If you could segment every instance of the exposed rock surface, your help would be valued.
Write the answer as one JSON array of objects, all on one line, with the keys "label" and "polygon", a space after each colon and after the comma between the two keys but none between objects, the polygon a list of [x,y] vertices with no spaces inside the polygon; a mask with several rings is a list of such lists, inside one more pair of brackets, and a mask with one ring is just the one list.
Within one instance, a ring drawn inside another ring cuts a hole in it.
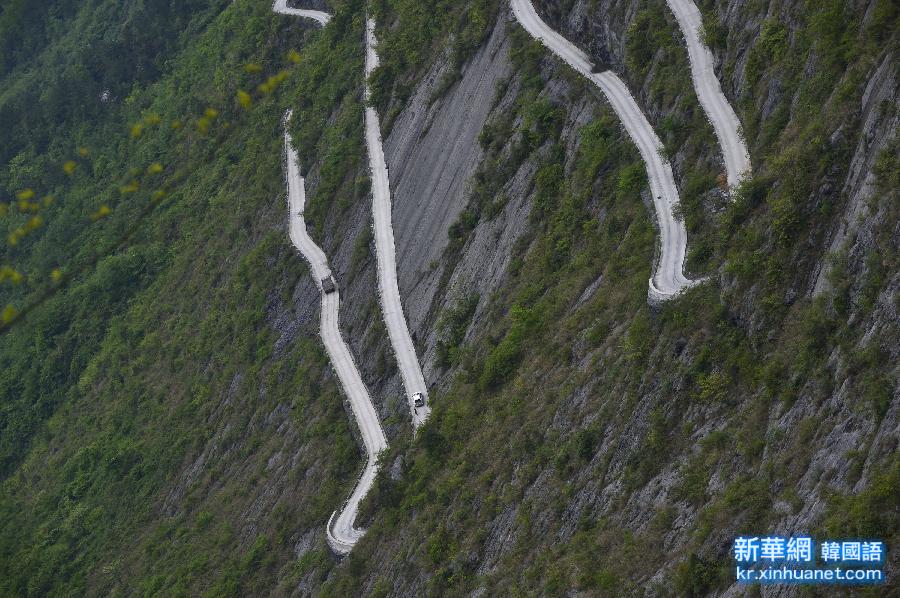
[{"label": "exposed rock surface", "polygon": [[[395,197],[394,219],[402,295],[429,384],[446,381],[454,372],[443,372],[435,363],[437,316],[467,293],[477,291],[482,298],[475,311],[475,322],[490,318],[487,297],[505,282],[518,237],[527,227],[536,163],[526,159],[502,189],[509,199],[497,217],[479,222],[455,262],[444,260],[448,229],[468,201],[467,182],[483,155],[477,138],[484,123],[506,109],[516,96],[518,80],[509,63],[508,14],[503,12],[487,43],[464,68],[462,80],[432,104],[432,93],[447,68],[446,55],[433,64],[393,124],[386,145]],[[802,469],[794,505],[779,500],[770,505],[775,518],[768,532],[786,534],[814,527],[822,518],[830,491],[856,492],[870,484],[873,467],[897,450],[900,436],[899,390],[894,386],[890,407],[879,421],[850,407],[850,373],[841,367],[836,351],[833,360],[840,383],[830,387],[809,380],[791,405],[773,404],[759,421],[763,468],[785,462]],[[673,556],[686,547],[689,531],[697,525],[701,510],[676,497],[680,469],[695,455],[691,450],[671,455],[673,461],[662,472],[621,498],[630,463],[640,452],[655,412],[665,410],[669,390],[656,385],[653,372],[647,372],[639,402],[617,414],[618,436],[604,423],[596,455],[608,455],[605,463],[591,462],[572,476],[578,491],[564,507],[558,528],[548,522],[545,482],[550,469],[536,475],[517,504],[530,503],[531,526],[546,546],[563,545],[575,535],[581,517],[599,518],[632,532],[646,531],[663,512],[672,517],[662,547]],[[818,238],[791,290],[794,301],[828,291],[829,253],[846,251],[854,306],[872,244],[873,231],[886,215],[867,211],[866,204],[874,192],[874,163],[896,136],[898,85],[894,55],[885,55],[867,76],[862,104],[834,132],[832,143],[851,143],[851,164],[822,193],[840,190],[837,214],[821,222]],[[636,1],[562,2],[547,0],[534,3],[551,24],[625,77],[655,125],[682,108],[659,105],[649,92],[654,77],[640,82],[626,68],[626,36],[640,5]],[[726,54],[717,49],[724,89],[744,119],[750,110],[768,116],[783,93],[780,80],[768,80],[759,104],[749,104],[740,96],[749,46],[759,34],[762,15],[751,15],[745,1],[718,2],[717,13],[729,32]],[[396,595],[425,594],[429,575],[404,561],[421,538],[400,535],[374,549],[379,578],[390,578]],[[598,98],[573,88],[571,80],[562,75],[548,83],[549,98],[564,107],[567,115],[562,136],[569,154],[578,147],[577,129],[591,120]],[[878,338],[889,351],[895,377],[898,365],[897,309],[898,273],[894,271],[870,314],[850,317],[866,317],[867,337]],[[499,511],[486,530],[481,551],[468,557],[478,575],[490,574],[515,541],[517,506]],[[572,389],[556,408],[555,425],[565,435],[574,422],[584,422],[583,402],[587,395],[612,392],[598,386],[599,375]],[[702,405],[693,405],[684,416],[696,444],[724,425],[725,417]],[[751,335],[761,326],[755,311],[759,299],[751,291],[745,300],[734,300],[735,319]],[[674,347],[661,344],[650,349],[655,354],[671,352],[679,363],[687,363],[703,348],[681,338]],[[797,464],[786,457],[794,448],[793,435],[816,420],[808,454]],[[695,162],[716,162],[716,145],[699,155],[681,154],[676,160],[682,181]],[[666,576],[683,561],[672,556],[654,576],[634,581],[645,589],[664,587]],[[706,493],[714,497],[731,483],[722,466],[711,470]],[[368,274],[364,274],[349,305],[366,303]],[[851,475],[847,456],[865,447],[860,472]],[[395,376],[379,385],[383,397],[397,391]],[[763,595],[795,595],[796,588],[765,588]],[[724,545],[730,540],[720,534],[707,539],[706,548]],[[583,291],[584,302],[604,282],[600,279]],[[498,98],[493,98],[497,84],[512,74]],[[730,276],[720,272],[725,293],[729,292]],[[467,340],[480,336],[476,325],[467,330]],[[739,595],[742,589],[733,585],[724,594]],[[370,590],[377,580],[375,575],[363,583]],[[587,357],[572,370],[590,367]],[[899,233],[895,226],[892,241],[895,251]],[[759,148],[760,139],[752,139],[751,148]],[[513,480],[496,488],[517,486]]]},{"label": "exposed rock surface", "polygon": [[[702,402],[672,407],[670,397],[697,382],[684,375],[664,387],[660,371],[646,370],[635,398],[603,371],[622,347],[591,348],[581,340],[553,365],[561,375],[535,404],[547,411],[548,432],[562,442],[588,426],[597,432],[594,452],[565,475],[552,459],[538,471],[526,471],[530,452],[489,484],[489,495],[477,494],[466,507],[474,513],[491,513],[478,547],[467,547],[456,563],[467,574],[491,578],[528,532],[539,538],[528,552],[516,553],[524,565],[574,541],[584,520],[603,521],[608,528],[636,535],[659,527],[658,570],[633,580],[632,593],[663,591],[683,558],[704,509],[728,489],[739,457],[736,438],[725,438],[722,459],[711,467],[703,491],[705,503],[695,504],[677,494],[685,466],[701,452],[702,442],[723,428],[731,415]],[[459,371],[437,365],[439,316],[472,292],[480,297],[463,344],[484,338],[500,315],[492,311],[491,295],[510,280],[510,264],[529,248],[519,243],[534,209],[534,178],[539,166],[537,158],[526,159],[501,187],[505,203],[492,218],[481,218],[458,253],[448,253],[448,231],[471,198],[471,179],[485,156],[478,139],[486,123],[511,109],[523,84],[510,59],[512,20],[504,8],[485,43],[463,67],[460,80],[438,98],[433,94],[452,65],[446,51],[431,65],[392,125],[385,144],[394,200],[394,222],[401,296],[428,384],[433,390],[447,384]],[[897,450],[900,433],[900,390],[893,386],[891,403],[879,420],[854,405],[853,372],[846,355],[836,348],[828,361],[837,383],[807,379],[792,402],[771,402],[752,417],[762,446],[757,470],[791,470],[799,478],[794,495],[766,506],[774,514],[767,532],[788,534],[818,525],[831,491],[858,492],[869,485],[878,465]],[[829,143],[851,147],[847,170],[822,183],[821,196],[838,198],[836,211],[822,221],[807,253],[799,257],[789,303],[831,292],[829,253],[844,253],[851,305],[847,318],[861,320],[868,339],[879,340],[896,380],[900,352],[897,326],[900,273],[890,271],[872,310],[865,314],[858,306],[877,227],[889,216],[866,207],[877,190],[874,164],[896,137],[898,84],[895,55],[885,55],[868,73],[859,112],[834,125]],[[258,529],[260,517],[321,481],[317,464],[297,462],[306,451],[302,426],[316,424],[291,415],[286,405],[266,405],[241,418],[228,411],[242,382],[238,372],[233,387],[210,417],[214,432],[181,473],[163,503],[167,515],[181,512],[188,488],[240,471],[240,451],[246,449],[245,429],[265,429],[278,439],[258,465],[271,474],[248,501],[239,535],[249,541]],[[356,201],[341,221],[331,218],[311,233],[325,250],[342,289],[342,328],[390,437],[403,436],[409,425],[401,384],[378,310],[373,258],[354,264],[354,250],[371,225],[370,202]],[[534,3],[547,22],[623,76],[654,127],[680,112],[696,110],[688,92],[668,104],[652,93],[660,57],[655,55],[646,80],[627,68],[627,33],[643,4],[635,0],[541,0]],[[716,2],[716,12],[728,33],[726,49],[714,48],[724,89],[742,120],[753,114],[765,119],[777,111],[785,93],[784,82],[772,77],[753,98],[744,97],[749,50],[767,17],[779,19],[786,14],[776,2],[758,15],[742,0]],[[362,594],[371,594],[380,580],[390,579],[394,595],[426,595],[434,573],[419,566],[425,538],[415,526],[418,506],[389,535],[370,537],[369,560],[358,586]],[[579,130],[593,119],[603,100],[579,85],[548,56],[540,69],[548,81],[543,95],[564,112],[561,140],[568,170],[580,143]],[[305,276],[296,283],[290,302],[273,298],[269,323],[281,333],[274,350],[287,351],[298,338],[316,336],[318,291]],[[647,480],[630,488],[632,471],[659,416],[679,420],[690,442],[670,449],[665,466]],[[733,298],[736,282],[723,266],[716,275],[733,320],[750,338],[764,327],[756,288]],[[703,338],[654,339],[647,352],[674,370],[687,371],[703,350]],[[704,148],[679,148],[673,160],[682,187],[692,169],[718,161],[715,143]],[[299,558],[322,548],[324,520],[290,532],[290,542]],[[597,276],[579,290],[570,312],[587,303],[609,281]],[[715,553],[730,540],[720,529],[706,539],[699,552]],[[310,574],[293,590],[300,595],[315,594],[323,581]],[[552,488],[554,476],[564,476],[571,493],[560,499]],[[402,479],[405,463],[399,458],[385,467],[393,480]],[[597,412],[592,397],[613,397],[609,411]],[[309,194],[315,196],[318,164],[308,172]],[[796,589],[765,588],[763,595],[795,595]],[[890,241],[896,253],[900,231],[895,224]],[[628,322],[614,322],[611,334],[622,334]],[[311,0],[297,6],[324,9],[324,3]],[[797,436],[806,434],[803,454],[797,454]],[[742,595],[737,585],[721,590],[726,595]],[[473,595],[491,595],[492,590],[480,584]],[[848,467],[850,454],[858,454],[859,468]],[[752,153],[758,151],[761,139],[749,139]],[[203,481],[203,472],[215,466],[215,475]],[[708,191],[710,205],[718,205],[714,190]],[[591,215],[602,223],[606,215],[599,211]],[[754,155],[754,166],[770,157]]]}]

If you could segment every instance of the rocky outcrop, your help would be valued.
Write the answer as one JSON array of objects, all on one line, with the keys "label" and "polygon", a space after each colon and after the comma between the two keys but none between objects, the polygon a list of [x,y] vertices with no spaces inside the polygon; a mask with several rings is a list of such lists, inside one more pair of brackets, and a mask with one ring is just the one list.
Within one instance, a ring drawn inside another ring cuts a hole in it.
[{"label": "rocky outcrop", "polygon": [[[511,73],[504,20],[499,20],[487,42],[466,66],[459,82],[443,97],[433,98],[438,86],[451,67],[445,55],[432,66],[394,123],[386,147],[394,198],[394,220],[401,294],[409,311],[410,326],[424,339],[429,335],[435,309],[447,300],[438,294],[446,291],[440,283],[446,272],[459,265],[441,261],[449,242],[448,231],[467,203],[470,178],[481,162],[483,152],[477,140],[490,113],[497,108],[495,100],[497,84]],[[479,281],[470,280],[486,295],[502,273],[496,273]]]},{"label": "rocky outcrop", "polygon": [[[580,330],[570,348],[547,347],[546,370],[533,373],[553,379],[524,388],[523,409],[541,411],[544,436],[513,458],[502,456],[505,471],[470,492],[465,510],[486,520],[478,542],[461,547],[452,565],[438,573],[419,565],[430,530],[415,527],[422,511],[446,508],[428,487],[428,505],[415,504],[386,534],[376,523],[360,545],[368,559],[323,569],[338,577],[353,568],[358,594],[373,594],[380,581],[388,579],[394,595],[424,595],[435,578],[460,573],[478,580],[474,595],[492,595],[488,582],[512,555],[533,567],[571,549],[586,523],[606,528],[589,528],[592,540],[617,533],[637,538],[652,531],[659,545],[642,559],[653,570],[635,575],[621,593],[641,594],[667,585],[690,551],[712,560],[723,554],[732,527],[749,523],[737,512],[726,524],[709,520],[743,463],[742,451],[753,450],[752,475],[774,486],[765,489],[766,533],[806,530],[822,521],[831,491],[857,492],[869,486],[879,465],[898,449],[900,404],[897,387],[879,418],[859,407],[852,364],[839,346],[827,356],[828,382],[813,377],[801,379],[791,400],[762,399],[754,385],[743,380],[726,408],[698,400],[673,401],[699,385],[692,365],[704,358],[704,331],[691,338],[651,338],[646,349],[648,365],[631,387],[619,379],[623,341],[592,348]],[[447,233],[472,198],[473,177],[486,157],[479,138],[486,125],[511,111],[524,85],[511,57],[513,20],[503,11],[484,44],[464,66],[458,82],[436,95],[452,63],[445,53],[429,67],[384,138],[393,196],[393,220],[401,298],[426,378],[440,411],[441,391],[461,370],[437,364],[440,315],[469,295],[479,296],[462,344],[493,343],[499,315],[490,298],[510,282],[512,266],[529,248],[526,233],[535,215],[534,177],[549,148],[539,148],[499,185],[497,211],[477,222],[461,247],[451,248]],[[896,136],[898,91],[894,55],[884,55],[867,75],[860,109],[829,132],[829,143],[851,147],[849,165],[812,199],[841,198],[837,210],[819,223],[802,266],[787,265],[797,272],[792,301],[828,296],[834,289],[830,254],[842,254],[852,303],[847,316],[887,350],[886,363],[898,364],[897,272],[889,272],[871,310],[858,309],[873,250],[883,243],[892,203],[871,201],[882,193],[875,165]],[[356,247],[371,243],[371,204],[359,197],[339,220],[332,216],[311,233],[327,253],[342,290],[341,325],[391,440],[409,433],[408,411],[377,303],[374,258]],[[188,490],[212,467],[238,473],[243,428],[270,430],[279,440],[262,461],[272,474],[246,507],[246,524],[237,532],[247,545],[260,527],[260,515],[321,483],[319,465],[299,463],[306,441],[303,426],[319,423],[289,416],[284,405],[266,406],[247,421],[225,415],[233,398],[229,392],[213,415],[216,431],[179,475],[162,508],[168,514],[180,512]],[[656,128],[668,118],[699,108],[686,91],[670,102],[653,93],[661,57],[653,53],[646,80],[627,68],[628,30],[643,6],[635,0],[535,1],[546,20],[622,76]],[[714,47],[724,91],[741,116],[776,114],[790,88],[777,78],[766,79],[751,99],[745,89],[748,54],[766,16],[782,15],[774,4],[765,14],[751,15],[744,1],[719,2],[717,13],[728,32],[726,48]],[[559,142],[568,172],[580,145],[580,129],[593,120],[604,101],[575,82],[565,68],[547,55],[539,63],[545,84],[541,96],[564,113]],[[286,305],[273,299],[270,322],[281,334],[275,350],[287,350],[300,337],[315,336],[317,289],[305,276]],[[716,274],[734,334],[752,338],[764,324],[757,290],[735,297],[736,284],[724,267]],[[718,150],[710,134],[710,144],[677,148],[673,161],[681,188],[694,168],[716,163]],[[698,497],[685,498],[680,487],[712,438],[718,438],[720,458],[707,464]],[[321,522],[309,522],[288,535],[299,556],[321,549]],[[579,309],[614,282],[598,276],[579,288],[568,314]],[[575,466],[562,461],[562,446],[587,429],[591,443]],[[655,434],[663,449],[645,480],[634,473]],[[753,423],[751,450],[726,425],[735,414]],[[305,572],[295,590],[299,595],[317,594],[324,578]],[[448,494],[475,485],[479,474],[459,469]],[[674,421],[683,442],[669,444],[657,429],[660,421]],[[612,334],[625,338],[632,313],[608,324]],[[385,468],[394,482],[404,478],[402,455]],[[693,530],[704,524],[713,529],[698,545],[692,545]],[[308,177],[310,196],[315,197],[318,165],[312,163]],[[895,225],[886,237],[896,253],[899,231]],[[724,583],[717,592],[740,596],[740,588]],[[764,589],[764,595],[793,595],[790,589]],[[501,155],[511,152],[517,139],[505,139]],[[755,133],[749,144],[757,152],[763,138]],[[476,417],[465,424],[477,429],[487,425]],[[753,156],[764,172],[769,156]],[[594,209],[592,218],[605,223],[606,213]],[[789,493],[780,478],[793,475]]]},{"label": "rocky outcrop", "polygon": [[[503,13],[484,46],[464,67],[461,80],[440,98],[432,97],[449,65],[444,55],[431,66],[394,122],[385,146],[394,196],[394,221],[401,292],[427,380],[432,385],[447,381],[457,372],[436,366],[437,317],[470,292],[480,296],[466,340],[479,339],[497,316],[489,310],[489,296],[508,281],[510,263],[528,248],[518,243],[533,211],[533,180],[538,164],[527,158],[500,188],[505,202],[497,214],[479,221],[460,250],[448,254],[447,231],[470,200],[468,182],[484,156],[478,138],[485,123],[508,110],[517,97],[521,81],[509,60],[509,14]],[[659,372],[648,370],[641,382],[639,399],[618,405],[600,422],[585,412],[586,397],[617,393],[601,371],[583,375],[554,406],[553,428],[562,438],[587,422],[600,426],[594,457],[573,472],[567,482],[579,489],[559,509],[559,526],[552,525],[549,483],[554,465],[535,473],[528,481],[498,481],[491,486],[491,494],[514,488],[522,494],[490,519],[481,545],[463,558],[477,575],[490,575],[516,540],[518,510],[528,502],[529,521],[540,542],[528,556],[571,542],[584,518],[638,534],[655,526],[663,514],[667,525],[660,534],[667,553],[653,574],[634,580],[636,593],[666,582],[688,549],[715,557],[729,541],[725,529],[714,530],[699,546],[690,546],[692,531],[732,482],[733,465],[741,459],[728,438],[723,459],[710,467],[700,504],[681,498],[677,489],[704,442],[724,429],[729,416],[703,403],[691,403],[684,413],[674,414],[669,398],[697,381],[677,376],[674,388],[659,386]],[[844,354],[836,347],[827,361],[836,382],[833,387],[814,379],[804,380],[790,403],[759,399],[752,388],[742,388],[738,410],[753,407],[759,451],[758,471],[787,468],[798,477],[791,503],[779,499],[768,505],[770,534],[810,529],[821,521],[831,491],[857,492],[869,484],[878,465],[896,450],[900,435],[899,390],[894,386],[889,406],[879,418],[853,407],[853,379]],[[817,235],[796,271],[792,302],[830,292],[831,254],[845,254],[851,301],[855,303],[877,235],[892,206],[884,201],[874,213],[866,208],[877,189],[876,162],[896,138],[898,89],[894,56],[886,53],[868,74],[858,115],[850,115],[832,131],[832,144],[849,143],[852,149],[848,169],[823,184],[822,195],[842,198],[835,213],[817,223]],[[686,93],[670,106],[651,92],[657,76],[655,57],[647,79],[639,80],[627,67],[627,33],[641,7],[637,1],[535,1],[546,20],[624,78],[655,126],[685,110],[700,110]],[[751,14],[747,2],[718,2],[716,14],[727,31],[727,46],[714,48],[723,89],[743,121],[775,112],[787,89],[777,77],[766,80],[751,96],[746,77],[749,49],[759,35],[766,14]],[[579,89],[548,59],[541,66],[549,80],[543,94],[566,112],[561,138],[568,161],[579,146],[578,130],[592,119],[599,99]],[[373,549],[379,572],[362,583],[370,591],[377,578],[391,578],[396,595],[425,594],[429,575],[390,558],[400,552],[415,551],[422,540],[406,528],[394,529],[390,541]],[[889,363],[897,364],[897,272],[892,272],[868,314],[852,306],[847,319],[864,318],[865,337],[888,347]],[[689,436],[686,446],[670,447],[663,470],[632,487],[633,465],[640,457],[655,420],[668,416],[682,423]],[[722,268],[723,300],[738,331],[752,338],[762,327],[758,294],[753,288],[740,298],[732,296],[731,278]],[[674,368],[688,368],[704,349],[699,339],[654,339],[648,352]],[[678,148],[674,163],[682,187],[694,167],[717,162],[718,149],[712,136],[706,148]],[[555,364],[561,378],[570,381],[602,361],[601,356],[576,349],[568,362]],[[807,435],[808,450],[795,459],[797,431]],[[749,143],[757,152],[765,139],[757,127]],[[578,306],[604,282],[599,280],[583,289]],[[848,455],[860,453],[857,471],[847,466]],[[899,231],[895,226],[888,236],[895,252]],[[765,590],[766,595],[792,595],[796,590]],[[398,388],[395,377],[382,383],[381,390]],[[739,587],[726,585],[725,595],[739,595]],[[764,172],[771,156],[758,155],[759,161]],[[479,495],[471,509],[487,508]],[[366,299],[363,290],[347,303]],[[773,2],[771,16],[782,14]]]}]

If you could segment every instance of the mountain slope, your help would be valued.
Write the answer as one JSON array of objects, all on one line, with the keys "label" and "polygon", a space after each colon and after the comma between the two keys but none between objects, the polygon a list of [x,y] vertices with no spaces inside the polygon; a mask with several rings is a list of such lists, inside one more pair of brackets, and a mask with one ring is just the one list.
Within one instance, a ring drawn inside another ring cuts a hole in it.
[{"label": "mountain slope", "polygon": [[[3,439],[10,455],[0,494],[3,530],[0,593],[9,595],[144,593],[263,592],[278,584],[272,579],[293,560],[292,541],[324,538],[320,528],[351,488],[362,461],[324,352],[316,340],[315,291],[286,234],[280,121],[289,98],[304,97],[304,118],[324,107],[330,115],[353,114],[363,58],[353,56],[361,26],[345,18],[339,34],[329,37],[301,24],[286,23],[255,2],[237,2],[197,29],[157,81],[135,86],[131,100],[116,99],[96,122],[60,126],[59,149],[35,159],[34,180],[16,180],[12,167],[4,171],[9,190],[40,185],[42,169],[54,177],[60,164],[82,144],[91,148],[91,161],[82,163],[71,182],[59,177],[58,205],[27,245],[9,250],[8,257],[30,259],[29,274],[46,277],[50,264],[67,268],[117,236],[147,199],[145,194],[117,199],[120,176],[157,159],[170,170],[182,157],[181,139],[167,124],[184,118],[186,136],[202,148],[193,120],[209,106],[221,107],[220,121],[235,119],[232,128],[211,127],[219,147],[190,164],[192,171],[128,243],[4,336]],[[302,62],[276,95],[261,99],[243,117],[234,95],[239,87],[252,89],[288,62],[284,57],[290,48],[302,49],[313,68]],[[129,137],[129,125],[151,110],[162,117],[167,127],[148,128],[138,141]],[[108,200],[114,214],[95,224],[87,217]],[[334,195],[343,194],[354,182],[335,172]],[[4,299],[19,303],[23,288],[12,288]],[[263,74],[245,73],[247,62],[263,65]],[[319,141],[308,128],[302,138],[314,149]],[[69,257],[60,242],[60,230],[68,231]],[[340,85],[322,84],[341,71],[345,75]]]},{"label": "mountain slope", "polygon": [[[447,300],[411,311],[412,322],[425,316],[428,354],[450,366],[431,375],[451,390],[435,397],[435,422],[411,448],[394,444],[395,470],[383,478],[370,506],[373,525],[350,566],[328,588],[338,593],[385,588],[402,595],[435,591],[462,593],[477,589],[555,593],[569,587],[620,594],[664,589],[673,578],[676,594],[722,591],[730,585],[728,550],[734,535],[778,528],[854,535],[866,528],[896,538],[896,519],[888,512],[857,520],[839,515],[847,505],[892,500],[868,493],[894,477],[897,428],[896,223],[896,83],[880,65],[893,64],[896,38],[871,42],[873,31],[891,30],[870,16],[886,9],[874,2],[846,41],[846,59],[821,58],[833,85],[797,80],[797,94],[819,93],[825,114],[797,113],[778,129],[760,126],[756,112],[793,64],[768,61],[770,71],[733,99],[747,128],[759,176],[739,192],[735,205],[727,208],[717,187],[719,150],[692,93],[687,56],[663,2],[641,11],[599,3],[552,7],[566,16],[560,27],[588,47],[604,39],[610,48],[597,50],[632,82],[671,147],[692,237],[693,263],[715,269],[719,283],[656,313],[639,305],[640,260],[653,254],[652,237],[628,150],[613,118],[564,67],[554,72],[542,51],[512,34],[514,75],[503,81],[475,155],[485,151],[482,169],[471,179],[468,205],[452,228],[449,254],[406,284],[411,303],[421,302],[422,290],[449,287]],[[395,86],[399,112],[391,135],[415,140],[415,132],[395,130],[404,121],[444,122],[459,106],[438,99],[422,117],[418,97],[428,99],[454,65],[452,48],[408,99],[402,83]],[[759,7],[722,6],[729,55],[767,52],[747,29],[765,30]],[[781,56],[819,61],[811,41],[843,15],[834,5],[789,19],[799,46]],[[871,208],[857,223],[860,235],[844,256],[830,254],[831,238],[857,203],[851,184],[861,177],[870,180]],[[848,171],[840,169],[839,150],[865,138],[873,142]],[[427,138],[452,137],[455,126],[435,131],[426,127],[423,140],[404,154],[432,151]],[[424,209],[411,197],[396,217],[414,222]],[[396,4],[400,22],[418,31],[418,21]],[[479,53],[462,71],[461,87],[479,62]],[[815,291],[816,278],[837,283],[833,289]],[[492,37],[486,47],[502,48],[508,41]],[[585,23],[596,27],[590,36],[578,33]],[[810,144],[828,139],[834,151]],[[834,192],[847,180],[847,194]]]},{"label": "mountain slope", "polygon": [[[16,134],[0,178],[9,193],[38,182],[82,144],[93,147],[92,176],[75,180],[49,225],[5,257],[43,274],[112,236],[134,211],[115,203],[113,219],[94,224],[87,218],[129,167],[178,160],[167,132],[151,130],[136,144],[127,127],[151,109],[167,120],[234,103],[234,89],[258,82],[240,68],[251,61],[277,72],[289,47],[304,55],[282,87],[234,125],[134,240],[3,337],[2,426],[4,475],[0,488],[0,594],[350,595],[497,594],[680,595],[737,594],[728,549],[738,533],[809,531],[816,536],[876,536],[897,545],[898,281],[896,10],[884,0],[856,4],[722,1],[698,2],[722,87],[744,127],[755,175],[728,200],[720,148],[693,89],[686,46],[666,2],[535,1],[544,21],[622,77],[663,142],[678,185],[688,240],[688,270],[713,280],[656,309],[645,301],[657,240],[643,163],[607,102],[592,86],[524,34],[505,5],[486,0],[373,3],[382,65],[371,79],[390,173],[400,294],[435,411],[413,438],[404,392],[378,307],[362,97],[364,6],[355,0],[330,4],[335,19],[323,30],[272,15],[268,2],[239,1],[198,14],[155,78],[116,100],[114,114],[75,113],[50,135],[60,146],[37,145],[15,160],[26,138]],[[341,282],[341,327],[392,446],[356,524],[369,531],[343,561],[333,557],[324,542],[324,525],[363,467],[361,446],[317,337],[318,290],[288,241],[279,124],[287,107],[296,112],[293,135],[307,183],[306,225]],[[38,72],[18,61],[8,76],[31,82]],[[27,288],[6,286],[3,301],[20,302]],[[0,102],[0,114],[24,114],[26,105]],[[888,577],[895,585],[896,553],[889,552]]]}]

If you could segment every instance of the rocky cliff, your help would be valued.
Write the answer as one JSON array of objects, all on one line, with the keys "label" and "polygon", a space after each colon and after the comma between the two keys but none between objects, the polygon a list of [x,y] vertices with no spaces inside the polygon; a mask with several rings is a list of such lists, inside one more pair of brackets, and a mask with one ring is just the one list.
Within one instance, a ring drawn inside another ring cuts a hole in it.
[{"label": "rocky cliff", "polygon": [[[730,542],[737,533],[856,533],[866,528],[894,537],[897,522],[876,488],[895,477],[898,436],[896,163],[897,97],[895,34],[884,29],[885,3],[830,4],[811,11],[786,3],[708,2],[702,8],[724,89],[739,113],[752,154],[755,177],[731,198],[721,191],[722,158],[691,85],[683,39],[664,2],[536,2],[546,20],[625,78],[661,135],[675,166],[689,229],[692,268],[713,275],[715,283],[656,312],[648,311],[621,275],[649,268],[654,248],[644,192],[628,196],[628,160],[587,167],[599,128],[605,127],[614,151],[635,158],[603,100],[572,73],[520,35],[505,9],[454,85],[434,99],[435,83],[452,64],[441,53],[398,108],[388,140],[402,289],[436,399],[435,421],[416,443],[395,449],[371,507],[373,529],[347,569],[338,569],[334,586],[407,595],[442,590],[493,594],[501,588],[553,594],[567,587],[602,593],[741,594],[727,566]],[[880,505],[888,511],[857,522],[841,511],[857,504]],[[589,183],[548,182],[556,168],[573,182],[588,176]],[[596,255],[586,244],[596,241],[611,253]],[[463,346],[447,359],[446,341]],[[853,23],[852,31],[836,31],[836,21]],[[828,35],[844,44],[836,57]],[[538,309],[538,325],[521,313]],[[763,590],[766,595],[793,593],[782,588]],[[558,267],[557,277],[536,274]]]},{"label": "rocky cliff", "polygon": [[[328,28],[280,19],[252,2],[233,2],[198,49],[175,62],[166,89],[177,89],[199,65],[217,75],[191,83],[200,91],[216,88],[220,58],[237,72],[245,50],[266,39],[266,61],[302,44],[304,60],[284,95],[263,103],[250,131],[229,141],[255,152],[251,161],[235,149],[199,171],[183,202],[165,210],[145,244],[172,247],[148,281],[103,327],[98,345],[2,487],[3,559],[40,573],[0,582],[11,593],[278,595],[739,595],[728,549],[740,533],[882,538],[897,546],[900,429],[898,264],[897,13],[890,0],[808,3],[707,0],[699,4],[720,80],[744,127],[755,176],[732,194],[727,193],[715,136],[692,90],[687,53],[674,18],[662,0],[540,0],[534,4],[546,21],[624,79],[659,135],[675,170],[688,234],[688,269],[711,280],[666,305],[649,307],[645,290],[657,250],[651,199],[641,158],[600,93],[521,31],[505,4],[486,0],[374,3],[384,65],[372,80],[385,134],[401,295],[435,408],[431,419],[413,439],[402,386],[377,304],[369,185],[362,133],[362,1],[291,3],[334,13]],[[333,556],[325,544],[324,526],[363,464],[356,430],[318,340],[318,289],[288,241],[278,122],[287,104],[294,110],[293,134],[307,180],[309,232],[327,254],[341,289],[341,325],[392,444],[359,523],[369,531],[346,559]],[[798,595],[796,588],[772,586],[761,595]],[[898,567],[894,550],[886,567],[893,585]],[[223,39],[245,46],[215,54]]]}]

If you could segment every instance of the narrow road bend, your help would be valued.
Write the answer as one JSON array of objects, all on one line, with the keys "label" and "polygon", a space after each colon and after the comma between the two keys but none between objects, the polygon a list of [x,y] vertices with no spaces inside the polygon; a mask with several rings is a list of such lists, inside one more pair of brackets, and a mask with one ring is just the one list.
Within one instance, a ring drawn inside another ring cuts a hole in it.
[{"label": "narrow road bend", "polygon": [[602,91],[638,149],[645,164],[659,228],[660,235],[661,255],[655,271],[649,282],[648,302],[656,303],[672,299],[686,289],[702,281],[688,279],[682,271],[686,252],[687,233],[683,222],[675,218],[674,211],[679,199],[671,165],[663,156],[663,145],[624,83],[616,74],[609,70],[598,73],[593,72],[593,63],[585,53],[546,24],[536,12],[530,0],[510,0],[514,15],[522,27],[567,64],[592,82]]}]

